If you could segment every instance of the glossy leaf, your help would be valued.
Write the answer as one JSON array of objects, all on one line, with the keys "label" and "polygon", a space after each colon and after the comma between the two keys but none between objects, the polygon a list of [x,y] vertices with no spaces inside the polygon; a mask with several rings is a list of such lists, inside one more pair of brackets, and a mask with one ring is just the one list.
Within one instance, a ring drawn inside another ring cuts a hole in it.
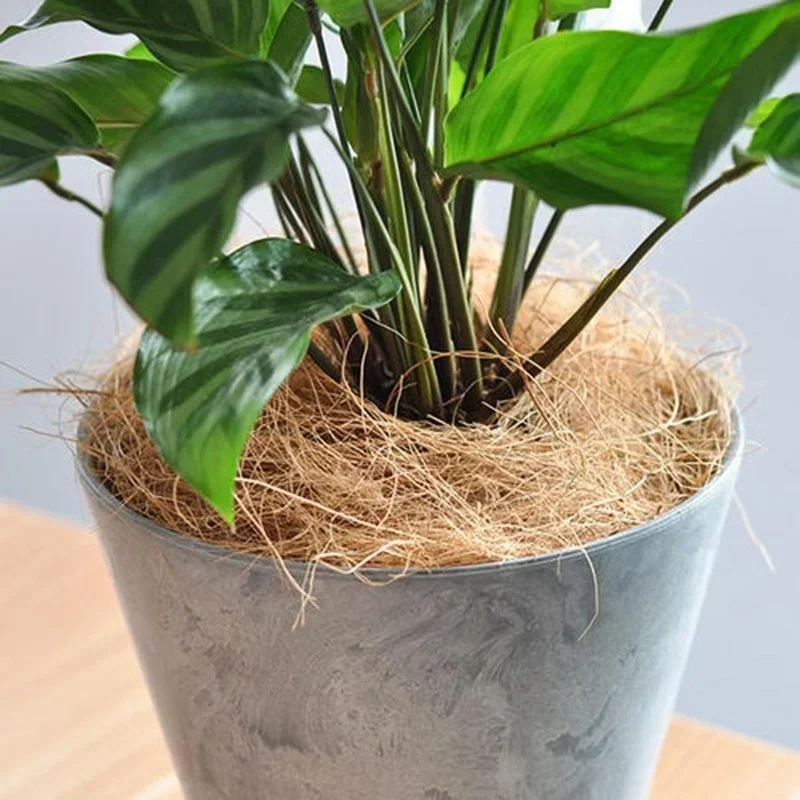
[{"label": "glossy leaf", "polygon": [[754,134],[748,151],[749,155],[765,159],[768,166],[779,178],[796,187],[800,187],[800,94],[792,94],[782,99],[774,105],[771,112],[759,125]]},{"label": "glossy leaf", "polygon": [[36,77],[29,69],[10,64],[0,63],[0,187],[36,177],[40,172],[53,170],[53,159],[59,155],[91,151],[99,146],[100,136],[96,126],[83,110],[62,90]]},{"label": "glossy leaf", "polygon": [[30,71],[36,76],[53,84],[68,94],[92,119],[100,131],[103,149],[119,155],[135,132],[153,112],[161,96],[177,75],[155,61],[137,60],[111,55],[90,55]]},{"label": "glossy leaf", "polygon": [[800,3],[794,1],[733,17],[690,31],[669,36],[638,35],[612,31],[564,33],[533,42],[498,64],[481,85],[454,108],[447,120],[446,161],[449,172],[516,182],[535,190],[548,204],[564,209],[590,204],[636,205],[673,218],[681,214],[687,197],[712,160],[722,151],[753,108],[797,57],[800,38]]},{"label": "glossy leaf", "polygon": [[196,285],[199,351],[190,354],[174,350],[168,341],[151,330],[144,334],[136,361],[134,387],[137,408],[164,459],[228,520],[233,520],[233,489],[237,466],[249,434],[267,402],[302,360],[308,348],[312,327],[329,319],[385,304],[397,294],[401,285],[395,272],[384,272],[367,278],[347,275],[322,254],[284,239],[268,239],[248,245],[200,274]]},{"label": "glossy leaf", "polygon": [[271,64],[261,61],[248,61],[207,68],[177,81],[162,97],[157,110],[133,138],[117,169],[105,231],[104,250],[108,277],[134,309],[147,322],[180,347],[189,347],[195,342],[192,308],[192,287],[196,275],[218,254],[230,233],[240,198],[256,185],[276,179],[285,165],[290,135],[303,127],[320,123],[325,113],[300,101],[286,83],[284,76]]},{"label": "glossy leaf", "polygon": [[[364,0],[319,0],[319,7],[324,11],[340,26],[346,28],[366,21],[368,17],[365,7]],[[414,7],[420,0],[373,0],[377,13],[383,21],[396,16],[400,13]]]},{"label": "glossy leaf", "polygon": [[269,3],[265,0],[132,0],[45,0],[34,15],[22,26],[12,26],[0,35],[0,41],[25,31],[60,22],[82,21],[106,33],[133,33],[164,63],[177,70],[192,69],[220,60],[258,55],[261,43],[260,38],[267,21]]}]

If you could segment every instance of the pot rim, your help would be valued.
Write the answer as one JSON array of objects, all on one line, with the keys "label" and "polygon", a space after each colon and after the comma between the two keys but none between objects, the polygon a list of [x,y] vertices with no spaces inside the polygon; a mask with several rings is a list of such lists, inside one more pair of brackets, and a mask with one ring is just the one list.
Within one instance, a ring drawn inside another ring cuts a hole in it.
[{"label": "pot rim", "polygon": [[[733,406],[730,413],[732,432],[731,440],[718,472],[713,478],[690,497],[662,514],[632,528],[594,540],[583,546],[573,546],[538,555],[503,561],[484,562],[468,565],[429,568],[365,567],[357,569],[357,575],[378,584],[391,582],[392,578],[402,575],[404,580],[466,575],[519,569],[574,558],[591,559],[592,555],[608,548],[626,546],[675,526],[676,521],[713,497],[720,486],[735,476],[743,455],[745,442],[743,418],[738,407]],[[77,446],[74,454],[78,477],[83,486],[112,514],[145,529],[149,534],[164,540],[172,546],[192,550],[209,558],[240,563],[248,569],[274,569],[274,557],[262,554],[255,555],[203,541],[192,536],[173,531],[129,508],[100,481],[90,466],[88,457]],[[282,563],[290,573],[296,576],[306,574],[313,562],[286,560]],[[324,573],[326,579],[335,578],[347,579],[353,577],[353,572],[339,570],[320,562],[320,566],[327,567]],[[83,438],[79,424],[79,441]]]}]

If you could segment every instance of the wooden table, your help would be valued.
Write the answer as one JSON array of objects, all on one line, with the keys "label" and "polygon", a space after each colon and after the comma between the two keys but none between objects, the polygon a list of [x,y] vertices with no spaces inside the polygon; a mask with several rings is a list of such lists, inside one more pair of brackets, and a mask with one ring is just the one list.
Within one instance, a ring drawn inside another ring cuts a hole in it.
[{"label": "wooden table", "polygon": [[[86,531],[9,506],[0,505],[0,715],[0,799],[5,800],[179,800],[180,792],[96,543]],[[675,718],[658,773],[653,800],[800,800],[800,755],[681,718]]]}]

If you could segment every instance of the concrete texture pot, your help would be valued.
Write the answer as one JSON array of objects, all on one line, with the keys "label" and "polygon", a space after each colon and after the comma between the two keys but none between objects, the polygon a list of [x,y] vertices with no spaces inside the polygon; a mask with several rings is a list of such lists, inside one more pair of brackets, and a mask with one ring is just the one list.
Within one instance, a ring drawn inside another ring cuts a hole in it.
[{"label": "concrete texture pot", "polygon": [[[577,550],[517,561],[417,574],[378,588],[326,570],[318,570],[314,590],[320,608],[309,612],[304,626],[292,631],[300,601],[269,560],[256,560],[181,537],[128,511],[96,481],[85,462],[78,469],[187,800],[645,800],[698,618],[740,460],[743,436],[739,427],[722,473],[689,501],[644,525]],[[386,579],[384,570],[372,570],[369,577]],[[306,565],[290,564],[300,574]]]}]

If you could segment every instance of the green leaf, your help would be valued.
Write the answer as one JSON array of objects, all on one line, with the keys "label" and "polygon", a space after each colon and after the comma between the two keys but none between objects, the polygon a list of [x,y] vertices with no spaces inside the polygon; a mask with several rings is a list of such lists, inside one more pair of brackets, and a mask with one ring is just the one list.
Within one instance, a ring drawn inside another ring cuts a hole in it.
[{"label": "green leaf", "polygon": [[134,136],[117,169],[105,230],[104,245],[107,276],[137,313],[149,324],[180,347],[191,347],[195,341],[192,306],[192,288],[196,275],[216,256],[232,229],[238,203],[245,193],[259,184],[275,180],[285,167],[290,135],[304,127],[321,123],[326,111],[309,106],[297,98],[278,69],[265,61],[248,61],[210,67],[178,80],[162,97],[156,111]]},{"label": "green leaf", "polygon": [[90,118],[65,92],[33,75],[29,69],[12,64],[0,63],[0,186],[6,186],[50,172],[55,156],[89,151],[99,147],[99,132]]},{"label": "green leaf", "polygon": [[383,272],[366,278],[346,274],[320,253],[284,239],[267,239],[248,245],[202,273],[196,283],[199,350],[192,355],[174,350],[168,341],[149,329],[142,338],[135,367],[134,389],[137,408],[164,459],[229,521],[233,519],[233,489],[237,465],[249,435],[265,405],[305,356],[313,326],[340,316],[383,305],[397,294],[401,285],[395,272]]},{"label": "green leaf", "polygon": [[689,194],[712,160],[723,150],[748,114],[797,57],[800,38],[800,2],[794,0],[674,35],[640,35],[612,31],[563,33],[533,42],[501,62],[477,88],[454,108],[446,121],[446,172],[501,179],[527,186],[556,208],[565,209],[590,204],[616,204],[643,207],[672,218],[680,215]]},{"label": "green leaf", "polygon": [[152,53],[142,42],[139,42],[124,52],[124,57],[135,60],[158,61]]},{"label": "green leaf", "polygon": [[120,155],[135,132],[153,112],[161,96],[176,77],[175,73],[154,61],[134,60],[113,55],[90,55],[42,68],[31,69],[30,73],[51,83],[65,92],[90,116],[100,131],[103,149]]},{"label": "green leaf", "polygon": [[548,17],[551,19],[559,19],[570,14],[577,13],[591,9],[608,8],[611,6],[611,0],[549,0],[548,7]]},{"label": "green leaf", "polygon": [[[368,17],[365,9],[364,0],[319,0],[319,6],[324,11],[339,25],[346,28],[367,21]],[[415,6],[420,0],[374,0],[374,4],[379,17],[383,20],[388,20]]]},{"label": "green leaf", "polygon": [[[331,101],[324,72],[317,66],[306,64],[302,69],[295,90],[300,97],[310,103],[322,105],[329,105]],[[340,104],[344,102],[345,92],[345,85],[340,81],[334,80],[336,92]]]},{"label": "green leaf", "polygon": [[291,3],[285,11],[268,43],[266,52],[267,58],[282,69],[288,75],[292,85],[296,82],[303,66],[303,62],[311,40],[311,32],[306,12],[299,4]]},{"label": "green leaf", "polygon": [[781,99],[774,106],[771,112],[759,125],[754,134],[747,155],[764,159],[772,172],[789,184],[800,188],[800,94],[792,94]]},{"label": "green leaf", "polygon": [[260,35],[267,21],[269,3],[265,0],[45,0],[34,15],[22,26],[12,26],[0,35],[2,41],[25,31],[60,22],[82,21],[104,32],[117,34],[134,33],[164,63],[177,70],[194,69],[214,61],[259,55],[260,49]]},{"label": "green leaf", "polygon": [[765,100],[748,116],[745,122],[745,126],[752,129],[757,128],[775,109],[782,99],[779,97],[773,97]]}]

